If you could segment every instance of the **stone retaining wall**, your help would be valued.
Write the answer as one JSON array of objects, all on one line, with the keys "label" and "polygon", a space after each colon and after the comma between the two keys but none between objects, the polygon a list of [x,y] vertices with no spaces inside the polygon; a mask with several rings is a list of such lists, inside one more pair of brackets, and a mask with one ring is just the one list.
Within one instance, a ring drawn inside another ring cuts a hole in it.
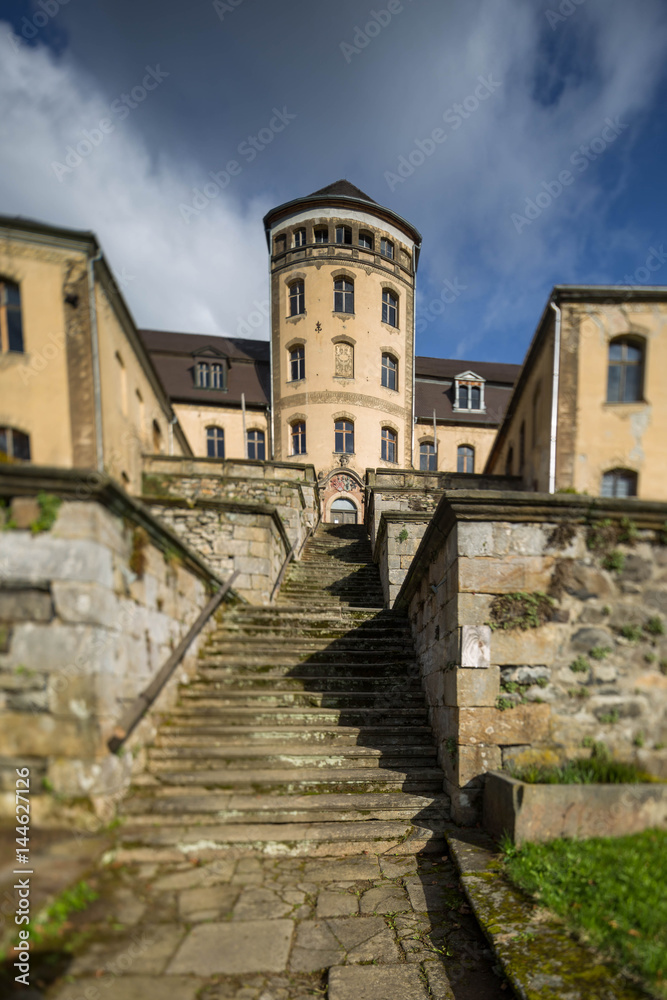
[{"label": "stone retaining wall", "polygon": [[[142,767],[141,746],[151,738],[155,726],[148,715],[127,743],[129,752],[117,757],[108,753],[107,742],[124,709],[148,685],[199,614],[219,580],[191,550],[106,477],[96,476],[94,486],[88,473],[6,466],[0,468],[1,530],[0,535],[0,815],[14,815],[15,767],[31,768],[32,815],[36,821],[81,822],[94,810],[102,819],[110,819],[129,782],[131,769]],[[157,703],[159,710],[171,704],[177,683],[194,669],[198,646],[196,640]],[[42,515],[50,504],[56,516],[50,527]],[[59,507],[52,502],[55,493],[64,498]]]},{"label": "stone retaining wall", "polygon": [[386,607],[392,607],[410,567],[425,531],[432,516],[432,513],[412,513],[389,512],[382,514],[373,552],[373,557],[378,566],[384,594]]},{"label": "stone retaining wall", "polygon": [[553,763],[590,753],[593,743],[603,743],[618,758],[633,759],[656,774],[667,776],[667,564],[666,505],[635,500],[606,500],[564,495],[498,494],[476,491],[445,495],[428,527],[394,606],[410,615],[424,684],[455,819],[460,822],[478,821],[484,773],[510,764]]}]

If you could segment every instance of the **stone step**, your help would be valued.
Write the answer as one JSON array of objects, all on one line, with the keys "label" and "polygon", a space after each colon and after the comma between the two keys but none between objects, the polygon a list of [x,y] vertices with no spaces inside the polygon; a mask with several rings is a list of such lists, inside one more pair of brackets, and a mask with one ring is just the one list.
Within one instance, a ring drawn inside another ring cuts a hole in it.
[{"label": "stone step", "polygon": [[[319,674],[327,676],[333,674],[346,665],[354,668],[354,675],[363,674],[365,669],[386,665],[388,671],[401,669],[407,673],[417,674],[413,656],[397,654],[391,657],[366,656],[362,657],[324,655],[329,651],[318,651],[304,655],[295,654],[290,656],[286,653],[271,655],[270,650],[262,653],[247,652],[243,655],[232,656],[218,653],[211,657],[202,658],[202,664],[206,664],[207,669],[215,669],[219,667],[225,667],[242,672],[253,669],[262,674],[275,667],[291,668],[296,671],[307,666],[315,668]],[[373,674],[372,668],[369,677]]]},{"label": "stone step", "polygon": [[296,743],[321,746],[369,746],[383,748],[408,743],[412,746],[433,746],[433,734],[428,726],[379,726],[371,728],[336,726],[298,726],[294,725],[272,726],[226,725],[207,723],[198,716],[189,720],[189,726],[181,719],[178,724],[163,724],[153,746],[215,746],[217,740],[224,740],[226,745],[256,743],[262,745],[269,743]]},{"label": "stone step", "polygon": [[181,705],[196,703],[201,706],[234,706],[245,702],[247,707],[254,705],[266,707],[302,707],[359,708],[366,706],[378,708],[403,707],[421,707],[423,703],[423,692],[407,692],[393,695],[389,692],[352,692],[348,691],[328,692],[285,691],[278,693],[268,693],[249,690],[237,690],[213,691],[193,686],[180,692]]},{"label": "stone step", "polygon": [[220,768],[206,771],[182,769],[174,765],[171,771],[161,771],[157,776],[163,785],[200,786],[249,792],[311,793],[330,792],[348,793],[404,791],[417,794],[441,792],[443,785],[443,772],[437,767],[415,767],[410,769],[337,767],[329,769],[316,768],[244,769]]},{"label": "stone step", "polygon": [[239,690],[275,692],[291,691],[326,692],[390,692],[398,694],[405,692],[422,693],[421,684],[417,675],[365,676],[360,668],[359,674],[342,676],[321,673],[303,677],[290,676],[286,674],[275,676],[257,675],[250,672],[243,674],[235,672],[226,673],[219,669],[199,669],[198,680],[190,685],[189,690],[202,691],[224,691],[228,689]]},{"label": "stone step", "polygon": [[245,746],[221,744],[212,741],[206,746],[187,745],[152,747],[148,749],[148,758],[152,774],[176,766],[193,770],[219,768],[225,764],[239,769],[252,768],[271,769],[284,766],[290,767],[323,768],[342,767],[399,769],[415,767],[427,767],[433,764],[437,749],[433,746],[408,746],[401,744],[386,750],[381,748],[357,746],[342,746],[334,748],[318,748],[300,744]]},{"label": "stone step", "polygon": [[[309,678],[323,676],[322,665],[308,660],[297,663],[274,661],[268,664],[258,664],[252,661],[248,662],[242,659],[207,658],[199,660],[198,676],[212,679],[233,674],[268,677],[296,677]],[[338,678],[357,677],[361,674],[367,677],[418,677],[416,666],[411,661],[406,665],[405,661],[383,663],[345,664],[330,665]],[[326,676],[331,676],[327,671]]]},{"label": "stone step", "polygon": [[405,634],[366,635],[348,631],[347,633],[334,636],[283,635],[275,632],[264,635],[246,635],[242,633],[231,635],[211,635],[207,645],[207,649],[225,651],[232,649],[244,649],[248,647],[260,649],[274,649],[293,648],[305,650],[322,650],[333,648],[345,651],[386,650],[399,649],[414,656],[412,640]]},{"label": "stone step", "polygon": [[208,724],[213,721],[229,726],[243,726],[254,722],[258,725],[273,724],[290,726],[298,724],[314,727],[324,724],[350,726],[422,726],[427,724],[428,714],[424,703],[414,708],[373,707],[333,709],[324,708],[306,709],[299,707],[267,708],[249,707],[241,705],[233,707],[222,707],[217,704],[202,706],[194,701],[184,706],[176,706],[170,710],[168,721],[191,725]]}]

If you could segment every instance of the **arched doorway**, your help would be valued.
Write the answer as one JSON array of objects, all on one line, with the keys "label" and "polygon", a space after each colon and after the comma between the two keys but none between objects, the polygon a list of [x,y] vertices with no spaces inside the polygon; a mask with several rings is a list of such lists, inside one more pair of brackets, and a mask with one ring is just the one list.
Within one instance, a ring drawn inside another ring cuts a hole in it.
[{"label": "arched doorway", "polygon": [[330,510],[330,515],[329,522],[335,524],[357,524],[358,516],[357,508],[353,501],[345,498],[338,498],[333,501]]}]

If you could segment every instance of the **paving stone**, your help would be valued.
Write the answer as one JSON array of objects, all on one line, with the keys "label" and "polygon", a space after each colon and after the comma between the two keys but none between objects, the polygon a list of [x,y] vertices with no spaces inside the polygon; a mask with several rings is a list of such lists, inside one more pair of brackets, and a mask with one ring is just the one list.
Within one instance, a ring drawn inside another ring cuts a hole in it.
[{"label": "paving stone", "polygon": [[413,857],[398,858],[386,857],[380,857],[379,862],[383,877],[392,879],[406,876],[417,872],[417,860]]},{"label": "paving stone", "polygon": [[360,909],[362,914],[374,913],[395,913],[411,911],[411,904],[404,890],[397,886],[382,886],[366,891],[361,898]]},{"label": "paving stone", "polygon": [[248,920],[263,920],[276,919],[288,915],[293,907],[289,902],[285,902],[272,890],[265,888],[250,888],[242,892],[233,910],[233,920],[237,921]]},{"label": "paving stone", "polygon": [[132,971],[132,975],[157,974],[163,972],[169,960],[185,935],[186,931],[182,925],[162,924],[138,930],[133,934],[120,940],[104,942],[94,942],[80,955],[75,958],[68,971],[71,975],[80,975],[88,973],[98,973],[100,969],[110,974]]},{"label": "paving stone", "polygon": [[203,980],[190,977],[115,976],[82,979],[63,987],[51,1000],[108,1000],[165,1000],[166,995],[171,1000],[194,1000],[203,984]]},{"label": "paving stone", "polygon": [[433,884],[434,880],[425,875],[406,878],[405,884],[413,909],[418,912],[432,912],[449,908],[451,904],[447,901],[444,890],[445,886],[438,881]]},{"label": "paving stone", "polygon": [[329,985],[328,996],[329,1000],[428,1000],[428,992],[417,968],[398,965],[381,967],[372,966],[340,967],[331,968],[329,972]]},{"label": "paving stone", "polygon": [[215,919],[232,910],[239,894],[240,889],[227,885],[213,887],[188,889],[179,894],[179,913],[183,919],[190,922]]},{"label": "paving stone", "polygon": [[318,896],[316,913],[318,918],[356,915],[359,910],[359,902],[356,896],[348,892],[340,891],[323,890]]},{"label": "paving stone", "polygon": [[329,927],[347,953],[348,962],[376,961],[381,962],[398,961],[400,953],[393,936],[382,917],[369,916],[358,918],[334,918],[327,921]]},{"label": "paving stone", "polygon": [[332,860],[308,862],[303,872],[307,880],[329,883],[333,881],[377,879],[380,875],[379,865],[376,857],[353,857]]},{"label": "paving stone", "polygon": [[217,860],[211,864],[199,867],[193,866],[186,870],[164,875],[152,882],[152,888],[156,890],[178,890],[229,882],[233,874],[236,862],[224,860]]},{"label": "paving stone", "polygon": [[304,921],[297,926],[296,937],[290,960],[290,970],[297,972],[308,972],[324,969],[344,959],[344,952],[342,946],[328,925],[328,921]]},{"label": "paving stone", "polygon": [[442,965],[441,960],[438,958],[433,961],[425,962],[424,965],[432,1000],[456,1000],[456,995],[445,970]]},{"label": "paving stone", "polygon": [[210,923],[199,925],[191,931],[167,969],[168,973],[175,975],[191,973],[207,976],[217,974],[235,975],[250,972],[278,972],[286,968],[294,924],[288,920],[250,920],[227,923]]}]

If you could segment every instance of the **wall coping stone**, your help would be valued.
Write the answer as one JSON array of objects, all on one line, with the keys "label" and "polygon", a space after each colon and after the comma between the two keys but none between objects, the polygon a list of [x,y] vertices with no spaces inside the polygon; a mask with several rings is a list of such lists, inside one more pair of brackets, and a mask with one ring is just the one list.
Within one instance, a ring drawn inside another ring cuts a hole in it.
[{"label": "wall coping stone", "polygon": [[530,492],[500,492],[483,490],[445,491],[432,517],[394,604],[394,611],[407,614],[410,602],[431,562],[433,552],[444,543],[454,526],[460,522],[511,522],[542,523],[566,520],[573,524],[587,524],[592,517],[616,520],[628,517],[641,529],[662,530],[667,520],[667,503],[629,498],[612,498],[594,497],[581,494],[549,494]]},{"label": "wall coping stone", "polygon": [[[212,467],[210,474],[217,474],[222,478],[227,476],[226,469],[233,466],[240,466],[265,470],[270,469],[283,469],[302,474],[298,481],[310,483],[317,486],[317,478],[314,465],[238,458],[223,459],[200,456],[195,457],[171,455],[156,455],[148,454],[143,456],[144,460],[144,473],[151,474],[156,466],[162,463],[178,465],[189,471],[180,474],[191,474],[196,466],[200,465]],[[295,478],[285,477],[287,481],[294,482]],[[275,481],[270,477],[264,476],[260,478]]]},{"label": "wall coping stone", "polygon": [[424,512],[406,511],[383,511],[381,515],[375,542],[375,546],[373,554],[374,561],[378,562],[378,549],[383,540],[386,533],[387,533],[389,524],[398,523],[418,523],[422,524],[430,522],[433,515],[433,511]]}]

